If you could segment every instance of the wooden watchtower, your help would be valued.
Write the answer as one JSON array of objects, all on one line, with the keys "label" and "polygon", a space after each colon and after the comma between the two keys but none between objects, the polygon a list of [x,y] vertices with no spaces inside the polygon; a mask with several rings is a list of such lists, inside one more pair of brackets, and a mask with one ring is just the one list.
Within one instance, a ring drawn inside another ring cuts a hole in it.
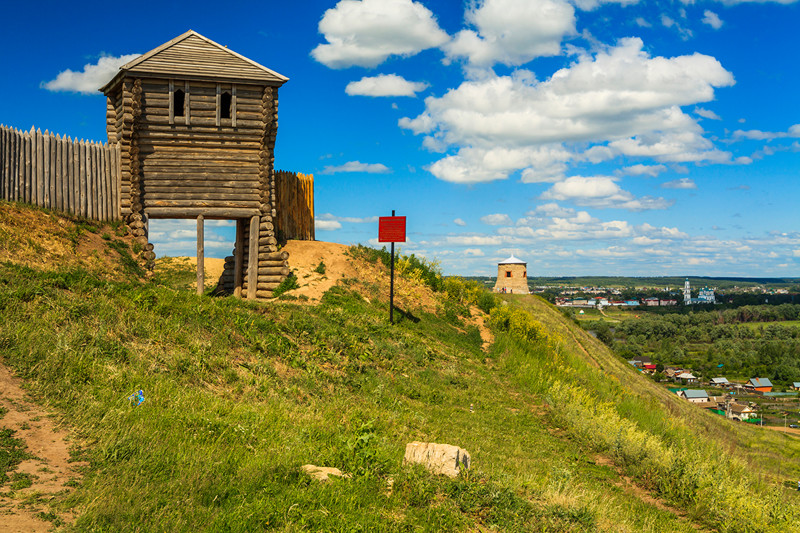
[{"label": "wooden watchtower", "polygon": [[121,172],[121,213],[137,237],[146,245],[148,220],[156,218],[192,218],[198,220],[198,292],[202,291],[203,219],[230,219],[236,221],[235,268],[235,293],[250,298],[268,296],[288,272],[285,255],[278,254],[273,219],[276,215],[274,150],[278,121],[278,90],[287,78],[191,30],[120,67],[119,73],[100,90],[107,96],[107,129],[109,144],[120,144]]}]

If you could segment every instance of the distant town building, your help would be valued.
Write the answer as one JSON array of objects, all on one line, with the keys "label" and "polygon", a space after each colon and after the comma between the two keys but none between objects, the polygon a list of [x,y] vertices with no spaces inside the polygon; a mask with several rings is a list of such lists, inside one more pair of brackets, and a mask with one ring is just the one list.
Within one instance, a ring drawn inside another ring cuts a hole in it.
[{"label": "distant town building", "polygon": [[714,377],[716,378],[711,378],[710,383],[711,386],[720,387],[727,387],[731,386],[731,383],[724,377]]},{"label": "distant town building", "polygon": [[731,403],[728,408],[727,415],[728,418],[734,420],[743,421],[751,419],[756,417],[756,412],[751,408],[747,405],[742,404],[738,403]]},{"label": "distant town building", "polygon": [[527,275],[527,263],[517,258],[512,256],[498,264],[498,269],[497,280],[494,288],[494,292],[521,294],[529,294]]},{"label": "distant town building", "polygon": [[684,296],[684,305],[701,304],[716,304],[716,298],[715,291],[707,286],[700,290],[697,298],[691,298],[691,287],[688,277],[685,281],[683,292]]},{"label": "distant town building", "polygon": [[752,392],[771,392],[773,387],[772,384],[768,378],[752,378],[743,386],[748,390]]},{"label": "distant town building", "polygon": [[703,390],[684,390],[676,392],[678,396],[685,399],[691,403],[709,403],[709,398],[707,392]]}]

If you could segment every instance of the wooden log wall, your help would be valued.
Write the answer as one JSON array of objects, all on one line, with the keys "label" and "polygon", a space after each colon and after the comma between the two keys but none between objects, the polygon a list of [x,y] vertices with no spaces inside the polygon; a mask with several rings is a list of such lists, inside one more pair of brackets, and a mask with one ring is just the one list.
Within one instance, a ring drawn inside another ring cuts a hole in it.
[{"label": "wooden log wall", "polygon": [[276,199],[277,206],[276,229],[277,234],[283,242],[290,239],[303,240],[315,240],[314,219],[314,188],[313,175],[283,171],[277,171],[276,176]]},{"label": "wooden log wall", "polygon": [[120,146],[71,139],[67,137],[32,129],[26,132],[0,125],[0,198],[9,201],[17,201],[100,221],[121,220],[120,199],[121,190],[120,175]]},{"label": "wooden log wall", "polygon": [[[141,197],[141,203],[146,213],[153,209],[156,213],[172,212],[172,216],[197,216],[188,209],[218,211],[232,209],[248,209],[257,214],[262,204],[259,162],[262,152],[263,123],[262,108],[263,88],[244,84],[233,85],[199,81],[176,81],[171,85],[185,90],[185,116],[170,121],[170,81],[162,79],[143,78],[133,81],[132,92],[134,108],[130,145],[125,146],[130,154],[131,182],[131,212],[138,212],[137,197]],[[219,90],[235,94],[235,119],[217,119]],[[138,115],[135,108],[137,100],[140,106]]]},{"label": "wooden log wall", "polygon": [[[257,297],[262,298],[271,297],[272,291],[290,274],[289,255],[285,250],[275,252],[263,252],[258,254],[257,285]],[[235,294],[236,285],[235,266],[235,248],[233,254],[225,258],[224,269],[215,289],[215,294]],[[243,277],[243,294],[246,294],[248,286],[247,278]],[[247,260],[245,255],[245,271],[247,266]]]}]

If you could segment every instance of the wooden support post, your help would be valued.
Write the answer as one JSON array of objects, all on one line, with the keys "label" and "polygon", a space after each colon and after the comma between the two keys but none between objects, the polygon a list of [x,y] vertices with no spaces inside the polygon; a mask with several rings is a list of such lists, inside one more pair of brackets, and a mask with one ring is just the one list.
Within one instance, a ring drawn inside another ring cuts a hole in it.
[{"label": "wooden support post", "polygon": [[253,216],[250,220],[249,249],[248,261],[247,284],[248,282],[247,299],[256,299],[257,282],[258,250],[259,216]]},{"label": "wooden support post", "polygon": [[197,294],[202,295],[204,291],[204,215],[198,215],[197,220]]},{"label": "wooden support post", "polygon": [[234,258],[234,296],[238,298],[242,297],[242,290],[243,274],[242,270],[245,224],[245,220],[238,219],[236,222],[236,234]]}]

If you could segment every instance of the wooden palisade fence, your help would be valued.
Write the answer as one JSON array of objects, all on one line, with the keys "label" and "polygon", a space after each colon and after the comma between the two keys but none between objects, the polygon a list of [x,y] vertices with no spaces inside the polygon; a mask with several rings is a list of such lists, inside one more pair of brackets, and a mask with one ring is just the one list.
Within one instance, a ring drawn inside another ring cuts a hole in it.
[{"label": "wooden palisade fence", "polygon": [[291,239],[302,240],[315,240],[314,219],[314,188],[313,175],[283,171],[276,171],[276,202],[278,207],[275,228],[279,240],[283,241]]},{"label": "wooden palisade fence", "polygon": [[120,220],[120,146],[76,140],[32,129],[26,132],[0,125],[0,197],[4,200],[22,202],[96,220],[107,221]]}]

